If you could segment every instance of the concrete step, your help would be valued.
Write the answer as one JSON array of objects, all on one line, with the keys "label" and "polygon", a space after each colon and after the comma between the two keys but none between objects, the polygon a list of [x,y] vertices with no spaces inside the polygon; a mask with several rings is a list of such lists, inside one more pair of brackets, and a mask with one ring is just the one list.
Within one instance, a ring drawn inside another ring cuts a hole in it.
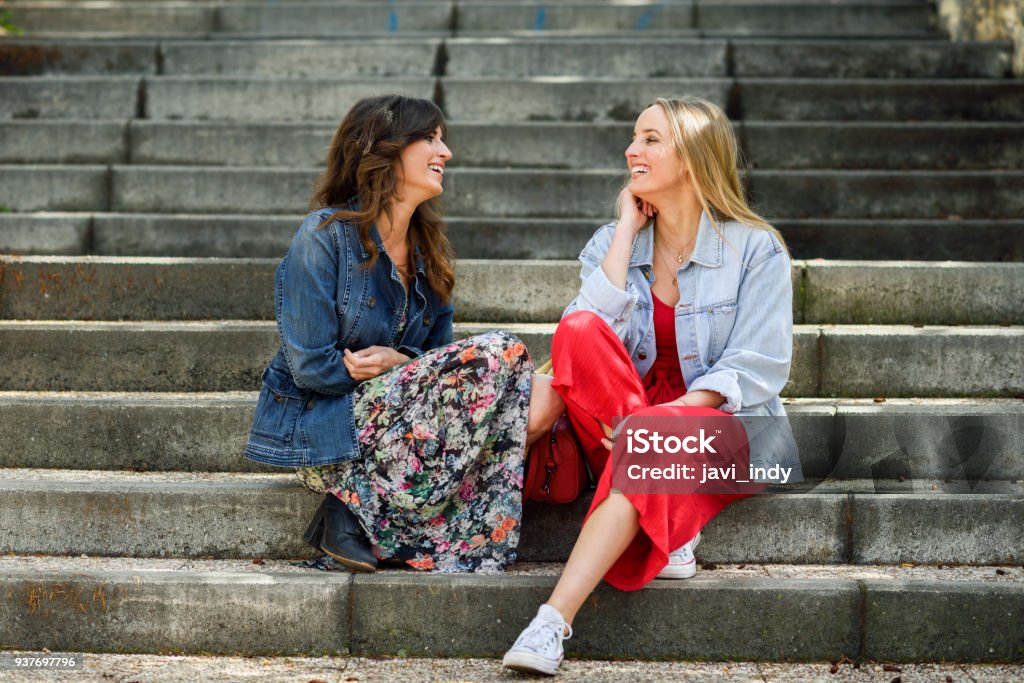
[{"label": "concrete step", "polygon": [[160,120],[187,119],[224,119],[249,121],[284,120],[328,120],[336,124],[345,111],[363,97],[392,93],[431,99],[435,93],[435,81],[428,78],[390,78],[385,81],[378,79],[290,79],[176,76],[151,78],[145,81],[145,118]]},{"label": "concrete step", "polygon": [[538,3],[458,4],[457,27],[459,31],[519,31],[571,30],[576,32],[595,31],[637,31],[697,28],[740,34],[750,32],[773,32],[797,34],[870,35],[882,30],[918,31],[932,29],[931,8],[920,2],[880,4],[772,3],[719,3],[700,4],[678,3],[650,5],[603,6],[579,3],[550,4]]},{"label": "concrete step", "polygon": [[216,31],[224,33],[268,33],[303,36],[312,25],[322,32],[339,31],[352,33],[371,32],[448,31],[451,24],[452,2],[425,2],[382,5],[378,3],[290,2],[282,6],[241,2],[228,4],[181,2],[96,2],[85,0],[80,2],[19,2],[14,8],[17,24],[32,38],[37,32],[73,34],[120,34],[161,36],[165,34],[204,34]]},{"label": "concrete step", "polygon": [[1024,84],[1017,80],[892,80],[744,79],[737,82],[742,118],[760,120],[854,120],[919,121],[967,120],[1020,121],[1024,115]]},{"label": "concrete step", "polygon": [[[260,123],[185,121],[131,121],[45,120],[0,122],[0,163],[131,163],[146,165],[278,166],[321,166],[335,126],[325,123]],[[748,164],[764,169],[891,169],[950,170],[1024,169],[1024,123],[772,122],[750,121],[734,125]],[[632,123],[527,122],[499,124],[483,122],[450,122],[448,142],[459,165],[476,167],[620,169],[624,164],[623,152],[632,134]]]},{"label": "concrete step", "polygon": [[[756,208],[766,216],[801,218],[1024,218],[1024,195],[1018,191],[1024,181],[1024,171],[891,172],[885,171],[754,171],[749,174],[749,190]],[[51,189],[59,195],[51,199],[45,195],[54,173],[81,183],[105,177],[107,169],[88,167],[0,165],[0,186],[10,183],[21,191],[11,193],[9,206],[13,211],[107,210],[132,213],[215,213],[225,211],[225,196],[245,204],[256,213],[302,213],[318,169],[288,169],[143,166],[112,166],[108,197],[106,185],[89,185],[91,192],[70,197],[67,188]],[[447,213],[453,216],[530,217],[609,219],[613,214],[613,201],[624,177],[621,171],[552,171],[452,168],[446,172],[444,201]]]},{"label": "concrete step", "polygon": [[[280,344],[275,324],[269,321],[163,322],[128,322],[0,321],[0,385],[10,390],[43,391],[208,391],[257,390],[262,370]],[[783,393],[792,397],[1017,397],[1024,394],[1024,327],[811,326],[797,325],[794,334],[794,357],[790,378]],[[458,338],[501,327],[519,336],[539,362],[549,357],[554,324],[530,323],[501,324],[459,323],[454,331]]]},{"label": "concrete step", "polygon": [[[153,320],[270,319],[273,314],[273,274],[279,259],[186,259],[159,257],[0,257],[0,320]],[[1024,264],[946,262],[796,261],[793,270],[794,296],[793,315],[797,323],[838,324],[1024,325],[1024,312],[1018,303],[1024,299]],[[579,289],[579,263],[573,261],[479,260],[465,259],[457,261],[455,303],[457,320],[502,323],[556,322]],[[508,300],[508,291],[517,292],[515,301]]]},{"label": "concrete step", "polygon": [[[291,473],[140,473],[64,470],[9,469],[0,477],[0,527],[8,530],[0,541],[0,553],[139,557],[294,558],[317,556],[301,535],[323,497],[307,490]],[[846,481],[818,487],[810,493],[783,492],[753,496],[728,507],[707,526],[699,550],[703,562],[752,562],[886,564],[904,563],[1014,564],[1024,551],[1017,521],[1024,512],[1024,483],[977,482],[974,493],[947,493],[938,482],[919,482],[927,492],[875,493],[877,482]],[[589,503],[589,494],[568,506],[528,505],[524,511],[519,555],[523,561],[562,562],[567,558]],[[65,532],[68,518],[78,521],[72,538]],[[62,516],[51,515],[55,499],[61,500]]]},{"label": "concrete step", "polygon": [[[559,565],[528,565],[499,576],[426,574],[394,570],[368,575],[318,572],[275,561],[143,560],[14,557],[0,558],[0,572],[12,598],[4,599],[0,635],[12,647],[89,652],[185,652],[255,654],[335,653],[440,657],[501,656],[553,587]],[[1016,615],[1024,606],[1021,569],[967,568],[746,565],[717,567],[685,582],[654,582],[645,590],[625,594],[602,585],[582,609],[567,654],[577,658],[816,660],[937,661],[1016,661],[1023,643]],[[567,661],[563,668],[568,676],[587,666],[583,662]],[[438,613],[460,628],[438,630]],[[694,633],[685,639],[670,636],[684,626]],[[495,680],[508,676],[493,663]],[[693,673],[674,669],[671,679]],[[811,676],[805,671],[795,681]]]},{"label": "concrete step", "polygon": [[[260,216],[75,213],[0,214],[0,253],[16,254],[205,257],[280,258],[287,249],[301,215]],[[951,255],[967,261],[1024,261],[1024,220],[963,220],[779,219],[775,221],[795,258],[948,260]],[[546,219],[475,217],[451,217],[445,222],[458,256],[469,258],[575,259],[600,222],[586,218]]]},{"label": "concrete step", "polygon": [[[0,433],[6,448],[0,450],[0,468],[43,468],[89,470],[126,470],[142,472],[283,472],[241,457],[257,398],[257,392],[181,393],[128,393],[0,392]],[[930,491],[928,480],[943,481],[942,487],[965,493],[975,491],[982,482],[1024,481],[1024,405],[1016,399],[891,399],[878,404],[868,399],[787,399],[787,410],[799,447],[805,477],[872,481],[876,491]]]},{"label": "concrete step", "polygon": [[0,212],[71,211],[109,210],[110,171],[107,166],[91,166],[34,165],[30,166],[0,166]]},{"label": "concrete step", "polygon": [[161,47],[163,60],[161,73],[165,75],[228,75],[234,77],[255,76],[309,78],[332,78],[347,77],[370,78],[427,78],[436,72],[442,40],[436,39],[390,39],[341,42],[313,41],[212,41],[194,42],[190,41],[167,43]]},{"label": "concrete step", "polygon": [[96,76],[105,75],[155,75],[158,71],[158,45],[154,42],[141,42],[111,41],[97,42],[42,40],[7,37],[0,52],[0,76],[74,75]]},{"label": "concrete step", "polygon": [[532,40],[500,38],[454,38],[445,41],[446,62],[444,75],[465,78],[520,78],[566,75],[611,78],[719,77],[729,75],[744,78],[1001,78],[1009,75],[1010,43],[939,43],[932,41],[911,41],[877,40],[851,41],[794,39],[784,40],[671,39],[663,38],[645,39],[641,45],[628,36],[617,38],[558,40],[539,38]]},{"label": "concrete step", "polygon": [[[285,680],[298,670],[313,680],[325,680],[342,670],[346,676],[374,683],[389,683],[396,680],[499,681],[509,676],[498,658],[356,657],[350,655],[307,657],[176,656],[141,654],[90,654],[85,657],[87,669],[103,679],[144,680],[148,672],[159,670],[165,680],[198,680],[220,676],[240,680],[252,679]],[[558,680],[575,683],[618,683],[624,680],[649,681],[677,680],[686,676],[723,682],[760,681],[767,683],[789,683],[823,677],[832,667],[830,662],[805,663],[677,661],[659,662],[631,660],[571,659],[561,664]],[[901,663],[898,668],[907,680],[964,676],[979,683],[992,683],[1024,677],[1024,665],[940,663],[918,663]],[[843,664],[839,669],[852,673],[862,666],[851,661]],[[28,656],[27,652],[9,651],[9,657]],[[882,672],[882,664],[872,664],[870,670]]]},{"label": "concrete step", "polygon": [[132,119],[139,113],[140,91],[141,80],[137,78],[113,76],[97,77],[25,77],[5,76],[0,78],[0,121],[15,119]]}]

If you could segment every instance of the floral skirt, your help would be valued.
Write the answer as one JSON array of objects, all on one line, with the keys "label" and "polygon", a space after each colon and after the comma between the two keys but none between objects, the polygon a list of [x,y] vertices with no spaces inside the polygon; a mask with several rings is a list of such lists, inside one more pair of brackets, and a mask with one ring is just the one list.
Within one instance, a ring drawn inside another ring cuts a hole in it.
[{"label": "floral skirt", "polygon": [[[493,331],[438,348],[359,385],[354,394],[354,414],[362,457],[341,464],[297,469],[298,478],[314,492],[334,494],[351,508],[368,534],[374,554],[381,560],[396,560],[418,569],[448,572],[498,571],[515,560],[522,509],[523,467],[532,364],[525,346],[514,335]],[[331,568],[324,560],[319,566]]]}]

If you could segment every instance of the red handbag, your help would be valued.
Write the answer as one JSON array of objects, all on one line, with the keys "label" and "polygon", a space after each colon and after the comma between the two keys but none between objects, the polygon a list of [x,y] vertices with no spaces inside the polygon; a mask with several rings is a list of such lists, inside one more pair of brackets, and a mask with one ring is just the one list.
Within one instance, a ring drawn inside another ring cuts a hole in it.
[{"label": "red handbag", "polygon": [[564,414],[556,421],[551,430],[550,437],[538,439],[529,450],[526,461],[524,483],[524,499],[557,505],[570,503],[577,499],[588,483],[588,472],[581,446],[571,426],[569,419]]}]

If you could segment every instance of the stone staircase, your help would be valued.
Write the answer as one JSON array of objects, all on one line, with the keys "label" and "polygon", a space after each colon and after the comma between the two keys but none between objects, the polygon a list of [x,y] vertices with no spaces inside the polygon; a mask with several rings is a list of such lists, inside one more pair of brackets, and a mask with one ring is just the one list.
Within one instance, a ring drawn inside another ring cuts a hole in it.
[{"label": "stone staircase", "polygon": [[749,161],[747,175],[755,205],[781,229],[794,254],[795,359],[786,395],[809,482],[787,492],[742,501],[710,523],[699,551],[706,570],[684,583],[658,582],[634,594],[601,588],[580,615],[570,654],[584,658],[957,661],[1024,661],[1024,83],[1008,77],[1009,44],[950,44],[936,28],[932,4],[916,0],[618,2],[322,2],[7,0],[25,36],[0,38],[0,254],[0,324],[0,647],[100,652],[493,656],[504,650],[546,595],[569,551],[588,500],[563,508],[528,508],[519,563],[507,575],[323,574],[290,564],[311,554],[299,535],[319,501],[290,475],[241,458],[262,367],[276,348],[271,273],[297,226],[335,124],[359,96],[394,91],[435,99],[448,114],[454,160],[444,182],[449,228],[457,250],[457,334],[502,327],[521,335],[538,359],[546,356],[556,320],[578,285],[577,254],[593,230],[610,216],[634,116],[657,94],[699,94],[727,108]]}]

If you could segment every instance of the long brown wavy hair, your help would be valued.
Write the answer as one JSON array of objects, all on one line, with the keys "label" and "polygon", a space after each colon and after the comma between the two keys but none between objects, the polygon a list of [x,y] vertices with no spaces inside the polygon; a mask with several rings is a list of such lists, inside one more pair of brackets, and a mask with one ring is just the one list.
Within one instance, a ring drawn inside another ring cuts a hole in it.
[{"label": "long brown wavy hair", "polygon": [[[343,119],[334,136],[328,152],[327,166],[316,182],[311,201],[311,209],[337,208],[320,226],[324,227],[335,219],[351,222],[357,227],[360,239],[370,256],[365,268],[372,268],[379,255],[377,246],[369,232],[382,213],[391,219],[393,203],[398,199],[397,168],[402,150],[410,144],[434,134],[438,127],[447,135],[446,123],[440,110],[432,101],[398,95],[386,95],[366,98],[357,102]],[[410,222],[408,235],[410,254],[419,248],[423,256],[428,282],[445,303],[450,299],[454,284],[453,254],[436,198],[417,206]]]}]

